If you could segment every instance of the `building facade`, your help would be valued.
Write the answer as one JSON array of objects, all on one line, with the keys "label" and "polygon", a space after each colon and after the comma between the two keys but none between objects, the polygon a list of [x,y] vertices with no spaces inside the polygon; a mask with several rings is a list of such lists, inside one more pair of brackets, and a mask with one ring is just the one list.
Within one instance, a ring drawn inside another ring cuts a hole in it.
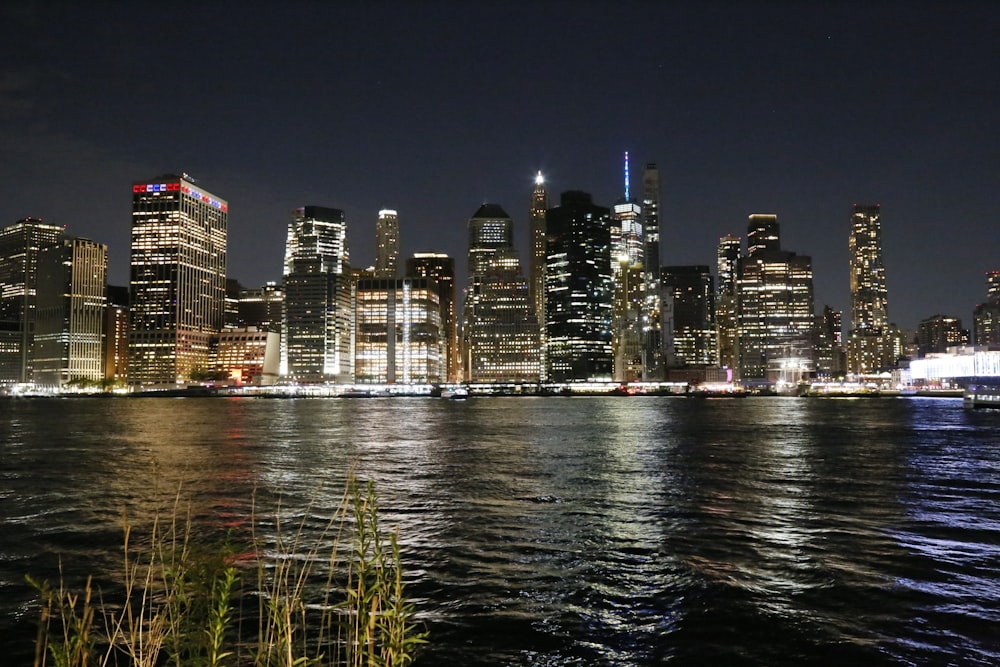
[{"label": "building facade", "polygon": [[444,346],[442,351],[443,363],[443,380],[449,383],[456,383],[462,381],[462,357],[459,343],[454,259],[445,254],[437,253],[416,253],[406,262],[406,276],[412,278],[428,278],[436,281],[440,307],[440,322]]},{"label": "building facade", "polygon": [[590,194],[582,191],[569,191],[562,193],[559,206],[548,210],[546,217],[547,233],[545,343],[545,380],[555,383],[598,381],[611,381],[614,369],[612,334],[614,303],[614,284],[611,251],[611,212],[608,208],[595,205]]},{"label": "building facade", "polygon": [[662,312],[662,301],[660,271],[660,178],[656,163],[647,163],[643,169],[641,210],[643,233],[644,290],[645,306],[643,312],[645,368],[644,378],[648,380],[663,379],[664,360],[663,351]]},{"label": "building facade", "polygon": [[35,321],[37,302],[37,269],[39,252],[43,249],[60,243],[64,236],[65,228],[47,223],[38,218],[25,218],[0,230],[0,384],[7,385],[33,382]]},{"label": "building facade", "polygon": [[1000,271],[991,271],[986,274],[987,286],[987,300],[975,307],[973,314],[973,339],[976,346],[992,349],[1000,349]]},{"label": "building facade", "polygon": [[688,266],[666,266],[662,268],[661,277],[664,291],[669,293],[673,310],[672,351],[669,355],[678,366],[717,366],[718,355],[715,316],[715,296],[714,281],[708,265],[692,265]]},{"label": "building facade", "polygon": [[129,383],[136,388],[170,387],[187,382],[194,373],[208,371],[210,364],[210,341],[223,327],[226,280],[228,202],[197,185],[189,176],[165,175],[151,180],[133,183],[131,241],[129,361]]},{"label": "building facade", "polygon": [[717,363],[722,367],[733,369],[737,366],[739,357],[738,348],[738,328],[737,307],[739,270],[741,251],[741,239],[737,236],[728,234],[720,238],[717,250],[717,287],[715,303],[718,357]]},{"label": "building facade", "polygon": [[541,332],[544,332],[545,275],[546,235],[546,212],[548,208],[548,199],[543,176],[540,170],[536,176],[534,189],[532,193],[529,222],[531,241],[531,252],[529,268],[530,288],[530,298]]},{"label": "building facade", "polygon": [[375,272],[377,276],[393,278],[399,274],[400,238],[398,215],[396,210],[382,208],[379,212],[376,224],[376,251]]},{"label": "building facade", "polygon": [[87,239],[65,237],[61,243],[40,250],[38,261],[38,295],[35,337],[34,382],[38,387],[59,390],[73,382],[100,384],[104,378],[104,361],[103,346],[107,265],[107,246]]},{"label": "building facade", "polygon": [[847,343],[847,363],[849,372],[859,375],[873,374],[893,368],[896,363],[889,331],[886,278],[882,254],[880,204],[862,205],[854,204],[851,216],[851,229],[849,239],[851,307],[851,323]]},{"label": "building facade", "polygon": [[291,382],[308,384],[325,383],[348,383],[353,381],[353,340],[352,282],[347,239],[347,224],[343,211],[319,206],[305,206],[295,210],[288,227],[284,265],[283,288],[285,301],[282,331],[281,373]]}]

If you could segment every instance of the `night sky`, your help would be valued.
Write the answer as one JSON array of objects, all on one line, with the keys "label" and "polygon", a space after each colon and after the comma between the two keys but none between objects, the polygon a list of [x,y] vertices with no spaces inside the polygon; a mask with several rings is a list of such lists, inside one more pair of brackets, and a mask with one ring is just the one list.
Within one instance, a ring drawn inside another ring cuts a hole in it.
[{"label": "night sky", "polygon": [[34,215],[110,246],[110,283],[128,284],[131,182],[183,171],[229,203],[229,274],[251,288],[279,278],[287,223],[292,209],[306,204],[343,208],[348,218],[352,265],[372,265],[375,222],[380,207],[399,210],[403,255],[432,250],[453,255],[464,277],[468,219],[484,201],[501,204],[515,220],[517,244],[527,255],[529,199],[537,169],[545,173],[553,206],[562,190],[583,189],[607,207],[623,194],[622,156],[631,152],[634,192],[640,192],[642,164],[656,161],[661,171],[662,262],[714,265],[717,240],[727,232],[744,236],[750,213],[777,213],[785,249],[813,256],[817,310],[828,304],[849,314],[848,245],[851,204],[881,202],[890,320],[908,329],[932,314],[956,315],[970,328],[973,305],[985,299],[985,271],[1000,269],[1000,3],[662,3],[652,2],[176,3],[6,2],[0,13],[0,223]]}]

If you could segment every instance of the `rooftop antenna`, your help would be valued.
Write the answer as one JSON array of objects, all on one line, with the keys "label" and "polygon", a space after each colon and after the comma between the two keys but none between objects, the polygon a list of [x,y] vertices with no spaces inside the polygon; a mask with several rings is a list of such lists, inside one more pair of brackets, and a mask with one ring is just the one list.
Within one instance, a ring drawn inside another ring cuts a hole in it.
[{"label": "rooftop antenna", "polygon": [[630,201],[630,189],[629,166],[629,155],[627,150],[624,155],[624,195],[626,201]]}]

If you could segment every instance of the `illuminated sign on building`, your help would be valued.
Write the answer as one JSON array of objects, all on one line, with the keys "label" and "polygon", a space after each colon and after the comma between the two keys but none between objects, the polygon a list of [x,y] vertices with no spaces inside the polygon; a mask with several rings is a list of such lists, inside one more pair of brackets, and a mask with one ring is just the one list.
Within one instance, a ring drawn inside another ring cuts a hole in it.
[{"label": "illuminated sign on building", "polygon": [[228,204],[215,199],[203,192],[186,184],[173,183],[145,184],[137,184],[133,185],[133,193],[141,193],[180,192],[224,212],[228,212]]}]

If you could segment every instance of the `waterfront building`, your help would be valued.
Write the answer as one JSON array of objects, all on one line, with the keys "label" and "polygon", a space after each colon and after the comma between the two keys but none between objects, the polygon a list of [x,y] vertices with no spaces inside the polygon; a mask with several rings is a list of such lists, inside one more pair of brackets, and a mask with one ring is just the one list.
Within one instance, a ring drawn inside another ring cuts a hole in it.
[{"label": "waterfront building", "polygon": [[33,359],[36,309],[37,305],[37,269],[39,252],[43,249],[60,243],[66,230],[62,227],[46,223],[41,219],[28,217],[0,230],[0,384],[30,383],[33,379]]},{"label": "waterfront building", "polygon": [[737,313],[739,330],[739,379],[746,383],[774,384],[780,381],[797,382],[810,376],[815,370],[815,324],[812,263],[810,257],[781,249],[777,216],[754,214],[749,217],[747,254],[740,261]]},{"label": "waterfront building", "polygon": [[886,278],[883,259],[880,204],[864,205],[854,204],[851,216],[851,230],[849,238],[851,309],[851,325],[847,343],[847,357],[848,371],[858,375],[865,375],[887,370],[895,366],[897,357],[893,353],[893,345],[889,337]]},{"label": "waterfront building", "polygon": [[378,214],[376,225],[376,251],[375,272],[377,276],[382,277],[394,278],[399,274],[400,239],[398,215],[396,210],[388,209],[381,209]]},{"label": "waterfront building", "polygon": [[644,347],[646,330],[643,319],[646,308],[645,292],[643,226],[640,206],[631,198],[628,154],[626,151],[624,166],[624,197],[613,206],[611,234],[611,251],[615,296],[612,343],[614,358],[613,379],[618,382],[633,382],[645,379]]},{"label": "waterfront building", "polygon": [[226,266],[228,203],[195,183],[188,175],[165,175],[153,179],[133,183],[132,191],[129,362],[129,383],[138,388],[168,387],[186,383],[193,375],[209,369],[210,340],[222,329],[224,313]]},{"label": "waterfront building", "polygon": [[643,185],[641,207],[643,238],[644,287],[643,292],[645,301],[642,317],[644,333],[644,379],[649,380],[663,379],[664,358],[663,360],[662,300],[660,273],[660,182],[658,169],[656,163],[647,163],[644,168],[642,180]]},{"label": "waterfront building", "polygon": [[347,223],[342,210],[318,206],[304,206],[295,210],[289,223],[285,252],[283,286],[285,301],[282,331],[281,373],[293,382],[306,384],[327,383],[348,383],[353,381],[352,306],[352,280],[347,239]]},{"label": "waterfront building", "polygon": [[845,350],[843,346],[842,327],[843,312],[826,305],[817,320],[816,365],[817,377],[827,379],[844,377],[847,371]]},{"label": "waterfront building", "polygon": [[612,322],[614,307],[614,285],[611,252],[611,209],[595,205],[590,194],[582,191],[569,191],[562,193],[559,206],[548,210],[546,217],[547,232],[545,342],[546,381],[557,383],[597,381],[611,381],[614,369],[612,341]]},{"label": "waterfront building", "polygon": [[975,307],[973,315],[973,338],[976,346],[992,349],[1000,349],[1000,271],[992,271],[987,273],[987,301]]},{"label": "waterfront building", "polygon": [[104,376],[103,333],[107,268],[107,246],[83,238],[64,238],[60,243],[41,249],[38,254],[37,277],[37,303],[33,371],[35,385],[58,391],[74,380],[100,384]]},{"label": "waterfront building", "polygon": [[265,386],[275,384],[279,378],[280,356],[280,335],[276,332],[264,330],[250,326],[230,329],[221,332],[213,341],[214,355],[213,369],[218,377],[226,377],[225,384]]},{"label": "waterfront building", "polygon": [[390,278],[386,277],[362,277],[357,280],[354,289],[355,331],[355,381],[360,384],[425,384],[442,382],[446,368],[444,334],[441,324],[441,308],[437,280],[431,277]]},{"label": "waterfront building", "polygon": [[534,189],[532,193],[529,222],[531,239],[531,253],[529,265],[530,291],[531,304],[541,331],[544,335],[544,317],[545,309],[544,305],[546,240],[546,212],[548,208],[548,199],[543,176],[540,170],[536,176]]},{"label": "waterfront building", "polygon": [[462,332],[464,368],[464,380],[469,383],[518,384],[537,384],[540,378],[539,325],[531,302],[529,280],[523,276],[519,258],[514,246],[512,223],[505,211],[497,205],[484,204],[469,221],[469,278],[464,307]]},{"label": "waterfront building", "polygon": [[717,332],[718,363],[721,367],[735,369],[738,363],[738,341],[737,292],[741,246],[741,237],[728,234],[720,238],[717,250],[717,287],[715,303],[715,317]]},{"label": "waterfront building", "polygon": [[717,366],[718,355],[715,316],[715,292],[713,278],[708,265],[692,265],[688,266],[666,266],[662,268],[661,275],[664,291],[669,294],[672,305],[672,351],[667,354],[676,366]]},{"label": "waterfront building", "polygon": [[970,341],[969,331],[962,329],[962,322],[960,318],[937,314],[920,321],[917,329],[916,336],[919,357],[924,357],[932,353],[945,353],[951,347],[968,345]]},{"label": "waterfront building", "polygon": [[413,254],[406,262],[406,276],[412,278],[428,278],[436,281],[440,307],[440,323],[444,347],[441,353],[443,366],[442,371],[443,379],[449,383],[456,383],[462,380],[462,357],[459,344],[456,305],[455,263],[453,258],[441,253],[422,252]]},{"label": "waterfront building", "polygon": [[284,306],[284,294],[282,286],[273,281],[269,281],[259,288],[244,288],[240,290],[238,305],[238,318],[239,328],[254,327],[260,330],[280,333],[282,325],[282,314]]},{"label": "waterfront building", "polygon": [[129,288],[125,286],[117,286],[107,285],[105,292],[105,306],[103,332],[103,363],[104,379],[110,383],[123,385],[127,382],[128,354]]}]

